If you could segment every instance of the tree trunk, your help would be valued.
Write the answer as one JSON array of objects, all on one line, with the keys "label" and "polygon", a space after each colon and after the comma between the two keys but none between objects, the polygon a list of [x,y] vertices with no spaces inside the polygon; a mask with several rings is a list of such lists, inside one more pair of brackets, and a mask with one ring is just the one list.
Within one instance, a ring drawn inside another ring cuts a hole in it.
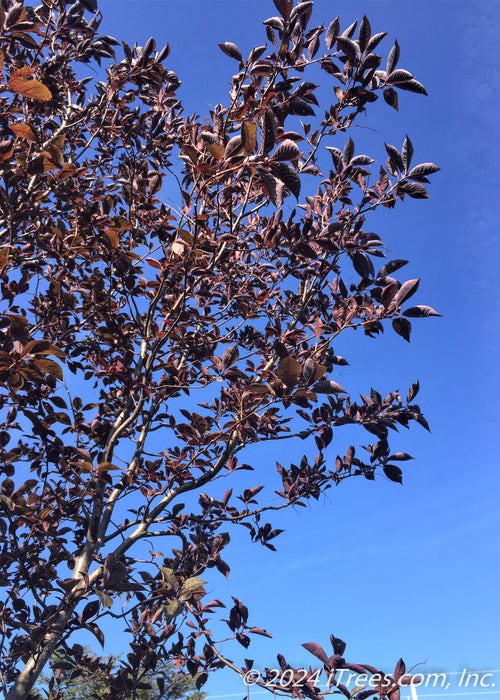
[{"label": "tree trunk", "polygon": [[7,692],[4,700],[25,700],[31,691],[46,664],[59,644],[62,634],[71,616],[73,609],[71,608],[60,612],[53,626],[58,630],[47,634],[43,643],[43,648],[39,651],[33,652],[14,684]]}]

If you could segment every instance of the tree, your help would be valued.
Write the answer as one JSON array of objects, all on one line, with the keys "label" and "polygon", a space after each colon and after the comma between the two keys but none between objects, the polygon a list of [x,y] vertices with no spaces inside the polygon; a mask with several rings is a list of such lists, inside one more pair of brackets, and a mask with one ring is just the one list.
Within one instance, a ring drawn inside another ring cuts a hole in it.
[{"label": "tree", "polygon": [[[120,672],[117,663],[120,657],[110,657],[102,659],[92,652],[90,648],[86,647],[80,653],[80,665],[76,667],[72,664],[65,660],[65,653],[63,649],[60,654],[56,651],[50,661],[50,666],[53,673],[50,677],[42,676],[37,686],[44,697],[50,696],[60,698],[64,700],[89,700],[93,698],[104,698],[109,696],[106,687],[109,676]],[[144,671],[138,681],[137,700],[204,700],[206,694],[195,689],[194,685],[195,681],[190,675],[179,676],[173,664],[166,664],[152,671]]]},{"label": "tree", "polygon": [[[264,22],[269,45],[259,45],[246,58],[231,41],[219,45],[237,67],[227,105],[218,104],[206,117],[184,116],[176,91],[181,81],[165,64],[169,45],[158,50],[152,38],[142,47],[124,45],[115,59],[116,39],[100,35],[96,0],[45,0],[36,8],[15,0],[0,3],[1,44],[1,291],[5,306],[0,349],[1,422],[0,567],[5,594],[0,609],[1,681],[8,700],[27,698],[54,650],[64,648],[65,660],[81,668],[81,649],[73,634],[84,629],[104,643],[103,623],[125,626],[132,639],[120,673],[107,679],[110,697],[136,697],[139,670],[174,661],[186,668],[201,689],[210,672],[227,664],[243,677],[253,662],[240,669],[222,654],[213,630],[221,600],[206,601],[203,573],[213,567],[226,577],[231,569],[222,557],[233,527],[247,528],[250,539],[271,549],[280,530],[264,519],[266,513],[303,505],[349,477],[403,479],[398,464],[411,456],[390,450],[388,432],[413,421],[428,427],[415,398],[420,385],[413,383],[405,397],[392,390],[384,397],[375,390],[355,401],[335,379],[334,367],[349,363],[333,351],[341,334],[355,328],[374,339],[390,321],[396,334],[409,341],[412,319],[438,314],[429,306],[406,304],[418,289],[419,279],[398,281],[394,275],[407,261],[386,260],[383,241],[364,226],[368,214],[380,207],[392,208],[406,198],[425,199],[428,176],[440,169],[432,163],[413,164],[413,145],[407,136],[401,150],[386,143],[387,161],[377,170],[371,156],[356,153],[349,129],[378,100],[397,110],[399,90],[426,95],[424,86],[400,64],[397,40],[383,61],[377,50],[386,33],[373,33],[367,17],[344,28],[338,19],[311,27],[312,1],[273,0],[278,14]],[[295,465],[277,465],[276,475],[246,474],[245,447],[300,436],[305,454]],[[334,675],[341,667],[374,674],[374,667],[346,665],[343,641],[332,636],[333,657],[316,644],[305,645],[321,662],[333,688],[346,692]],[[347,424],[368,430],[372,440],[363,453],[351,445],[345,455],[331,455],[332,430]],[[246,649],[252,634],[269,635],[249,622],[247,606],[235,598],[226,620],[232,638]],[[273,683],[303,697],[321,697],[313,670],[301,678],[279,655],[282,676]],[[405,665],[400,661],[393,676],[382,675],[375,689],[381,697],[397,699]],[[319,106],[317,86],[306,74],[333,86],[334,103]],[[178,187],[178,204],[166,206],[163,194],[166,187]],[[169,556],[158,555],[153,543],[159,539]],[[98,79],[87,77],[90,66],[97,68]]]}]

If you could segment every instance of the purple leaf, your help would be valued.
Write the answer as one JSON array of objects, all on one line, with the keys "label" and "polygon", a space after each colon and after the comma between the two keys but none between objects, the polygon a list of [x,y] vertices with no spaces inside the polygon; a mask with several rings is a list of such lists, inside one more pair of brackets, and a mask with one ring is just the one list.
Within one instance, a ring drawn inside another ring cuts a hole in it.
[{"label": "purple leaf", "polygon": [[322,661],[327,666],[329,662],[329,659],[322,647],[315,643],[305,643],[301,645],[308,651]]}]

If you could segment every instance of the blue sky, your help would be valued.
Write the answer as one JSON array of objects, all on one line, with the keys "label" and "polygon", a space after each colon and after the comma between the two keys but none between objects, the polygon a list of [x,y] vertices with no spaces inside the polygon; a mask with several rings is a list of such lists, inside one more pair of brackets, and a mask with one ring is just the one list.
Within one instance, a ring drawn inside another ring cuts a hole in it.
[{"label": "blue sky", "polygon": [[[257,668],[274,667],[277,651],[297,666],[307,666],[315,660],[300,645],[311,640],[327,646],[330,632],[346,640],[348,660],[371,663],[390,671],[401,655],[409,666],[427,660],[421,671],[441,670],[451,674],[464,668],[484,671],[500,668],[500,556],[499,461],[497,455],[499,376],[499,296],[498,292],[499,238],[498,118],[500,78],[498,51],[500,7],[496,1],[350,1],[316,0],[311,27],[340,15],[343,29],[366,11],[374,31],[390,32],[379,48],[387,53],[395,37],[401,44],[400,66],[410,70],[427,87],[429,98],[401,93],[399,114],[379,105],[365,121],[375,132],[359,130],[352,134],[360,152],[383,158],[383,141],[400,147],[407,132],[415,146],[415,162],[435,161],[443,170],[432,178],[430,201],[411,201],[373,216],[372,227],[391,248],[391,257],[410,259],[405,278],[420,277],[422,282],[414,303],[431,305],[444,316],[415,322],[410,346],[390,331],[374,341],[354,334],[340,339],[335,353],[348,356],[350,367],[340,368],[338,381],[354,393],[374,387],[380,391],[405,390],[417,377],[422,385],[419,401],[431,426],[431,435],[418,426],[393,441],[394,447],[411,453],[416,460],[404,464],[404,487],[379,479],[375,483],[350,480],[302,513],[291,512],[272,521],[287,531],[275,541],[279,551],[272,553],[235,534],[227,558],[233,570],[229,579],[210,578],[211,595],[228,601],[233,594],[248,604],[253,623],[274,632],[272,641],[256,637],[249,650],[227,649],[232,658],[254,657]],[[141,0],[101,0],[104,32],[133,44],[154,36],[158,44],[171,43],[168,66],[180,76],[185,111],[203,114],[217,102],[225,103],[228,85],[237,65],[216,46],[219,42],[234,41],[245,55],[252,46],[266,42],[262,20],[277,13],[271,0]],[[260,484],[274,471],[274,463],[295,460],[302,444],[280,445],[279,454],[269,450],[252,452]],[[222,671],[205,686],[211,697],[246,694],[242,681]],[[328,456],[331,460],[349,444],[347,434],[338,433]],[[489,687],[488,698],[500,697],[500,676],[495,689]],[[418,697],[431,697],[431,691],[421,690]],[[483,688],[472,695],[482,698]]]}]

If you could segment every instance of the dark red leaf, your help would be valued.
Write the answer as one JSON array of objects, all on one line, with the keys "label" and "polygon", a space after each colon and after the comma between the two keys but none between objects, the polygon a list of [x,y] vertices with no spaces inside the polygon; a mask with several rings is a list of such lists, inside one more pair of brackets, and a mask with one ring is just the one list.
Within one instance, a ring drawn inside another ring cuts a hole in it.
[{"label": "dark red leaf", "polygon": [[427,191],[425,187],[421,184],[417,182],[411,182],[403,180],[398,183],[398,188],[397,190],[398,194],[402,193],[407,195],[415,199],[427,199],[429,196]]},{"label": "dark red leaf", "polygon": [[362,690],[354,696],[354,700],[365,700],[370,697],[374,695],[377,691],[375,690]]},{"label": "dark red leaf", "polygon": [[312,390],[316,393],[325,394],[342,393],[346,393],[344,389],[336,382],[332,380],[321,380],[312,386]]},{"label": "dark red leaf", "polygon": [[425,88],[421,83],[414,79],[398,84],[398,89],[413,92],[413,93],[426,95],[428,94]]},{"label": "dark red leaf", "polygon": [[361,52],[363,53],[368,45],[369,41],[371,37],[371,29],[370,24],[368,18],[364,15],[359,28],[358,39]]},{"label": "dark red leaf", "polygon": [[396,664],[393,676],[395,682],[398,682],[400,678],[404,675],[406,671],[406,667],[404,662],[402,658],[400,658]]},{"label": "dark red leaf", "polygon": [[404,452],[398,452],[393,454],[388,457],[388,460],[399,461],[406,461],[414,459],[413,457],[408,454]]},{"label": "dark red leaf", "polygon": [[239,351],[237,346],[230,346],[224,350],[222,357],[222,365],[223,369],[227,369],[237,361],[239,357]]},{"label": "dark red leaf", "polygon": [[316,371],[316,364],[312,358],[308,358],[305,362],[302,369],[302,373],[306,386],[313,379]]},{"label": "dark red leaf", "polygon": [[383,91],[383,96],[386,103],[398,112],[398,96],[397,91],[393,88],[385,88]]},{"label": "dark red leaf", "polygon": [[441,315],[429,306],[420,305],[416,305],[407,309],[402,314],[407,317],[419,318],[431,316],[436,316],[441,317]]},{"label": "dark red leaf", "polygon": [[400,48],[397,39],[394,44],[390,51],[387,61],[386,70],[387,75],[393,72],[399,60]]},{"label": "dark red leaf", "polygon": [[404,83],[409,81],[413,79],[413,75],[409,72],[402,69],[398,69],[389,74],[386,79],[386,83]]},{"label": "dark red leaf", "polygon": [[230,42],[225,42],[223,43],[219,43],[219,46],[224,53],[229,56],[239,61],[242,61],[242,56],[240,51],[234,43]]},{"label": "dark red leaf", "polygon": [[397,318],[392,320],[392,326],[395,332],[409,342],[411,333],[411,324],[407,319],[403,318]]},{"label": "dark red leaf", "polygon": [[346,643],[342,639],[338,638],[337,639],[334,635],[330,635],[330,642],[332,646],[335,655],[341,656],[345,653]]},{"label": "dark red leaf", "polygon": [[261,131],[260,153],[265,155],[271,151],[274,146],[276,141],[277,126],[277,121],[275,115],[271,110],[267,110],[264,114]]},{"label": "dark red leaf", "polygon": [[348,166],[350,164],[354,154],[355,148],[353,140],[349,138],[344,147],[342,158],[344,166]]},{"label": "dark red leaf", "polygon": [[295,142],[287,139],[281,142],[280,143],[275,151],[271,156],[272,160],[279,161],[285,161],[287,160],[292,161],[296,159],[300,154],[299,149]]},{"label": "dark red leaf", "polygon": [[366,51],[369,52],[373,51],[387,34],[387,32],[380,32],[382,33],[377,33],[371,37],[371,38],[366,48]]},{"label": "dark red leaf", "polygon": [[338,35],[339,29],[339,17],[337,16],[329,25],[326,32],[325,37],[325,43],[328,50],[332,48],[335,39]]},{"label": "dark red leaf", "polygon": [[297,383],[302,371],[300,363],[292,357],[288,356],[279,361],[278,365],[277,374],[280,380],[288,386],[293,386]]},{"label": "dark red leaf", "polygon": [[356,251],[352,258],[353,266],[357,273],[362,277],[370,278],[374,276],[374,269],[372,261],[366,253],[362,251]]},{"label": "dark red leaf", "polygon": [[272,638],[272,635],[265,630],[261,628],[257,627],[253,627],[247,630],[250,633],[256,634],[270,638]]},{"label": "dark red leaf", "polygon": [[322,647],[315,643],[303,643],[302,646],[308,651],[322,661],[326,665],[328,666],[329,658],[325,652]]},{"label": "dark red leaf", "polygon": [[81,614],[81,618],[83,623],[89,622],[88,620],[96,616],[100,608],[100,604],[98,600],[94,600],[86,604]]},{"label": "dark red leaf", "polygon": [[351,39],[353,35],[358,24],[358,20],[355,20],[352,24],[347,27],[344,31],[341,36],[344,37]]},{"label": "dark red leaf", "polygon": [[196,676],[195,683],[196,686],[199,691],[207,681],[208,679],[208,673],[204,672],[201,672],[200,674]]},{"label": "dark red leaf", "polygon": [[402,472],[400,468],[390,464],[383,465],[383,470],[386,476],[392,481],[402,484]]},{"label": "dark red leaf", "polygon": [[273,172],[276,176],[298,200],[301,188],[301,183],[299,175],[292,167],[285,163],[277,162],[272,165]]},{"label": "dark red leaf", "polygon": [[364,155],[359,155],[353,157],[350,162],[350,166],[352,167],[357,166],[368,165],[374,162],[374,160],[368,156]]},{"label": "dark red leaf", "polygon": [[393,146],[389,144],[385,144],[385,147],[391,161],[396,166],[399,171],[403,172],[405,169],[402,157],[398,150]]},{"label": "dark red leaf", "polygon": [[356,43],[347,37],[341,36],[342,37],[337,37],[336,41],[338,48],[342,50],[349,59],[353,62],[355,61],[358,54],[359,49]]},{"label": "dark red leaf", "polygon": [[419,382],[417,379],[411,386],[408,391],[406,400],[408,405],[415,397],[416,397],[418,393],[420,388]]},{"label": "dark red leaf", "polygon": [[404,282],[400,288],[395,298],[395,302],[397,306],[400,306],[412,296],[415,294],[419,287],[420,279],[417,278]]},{"label": "dark red leaf", "polygon": [[409,169],[414,151],[413,146],[407,134],[405,140],[403,144],[402,151],[402,157],[405,170],[406,172]]},{"label": "dark red leaf", "polygon": [[406,260],[400,259],[396,259],[387,262],[383,266],[378,273],[377,278],[384,277],[391,274],[401,268],[409,262]]},{"label": "dark red leaf", "polygon": [[425,176],[439,171],[440,167],[432,163],[424,163],[416,166],[409,171],[407,176],[408,178]]},{"label": "dark red leaf", "polygon": [[314,109],[305,101],[300,99],[292,98],[289,103],[288,108],[288,112],[290,115],[305,116],[315,116]]}]

